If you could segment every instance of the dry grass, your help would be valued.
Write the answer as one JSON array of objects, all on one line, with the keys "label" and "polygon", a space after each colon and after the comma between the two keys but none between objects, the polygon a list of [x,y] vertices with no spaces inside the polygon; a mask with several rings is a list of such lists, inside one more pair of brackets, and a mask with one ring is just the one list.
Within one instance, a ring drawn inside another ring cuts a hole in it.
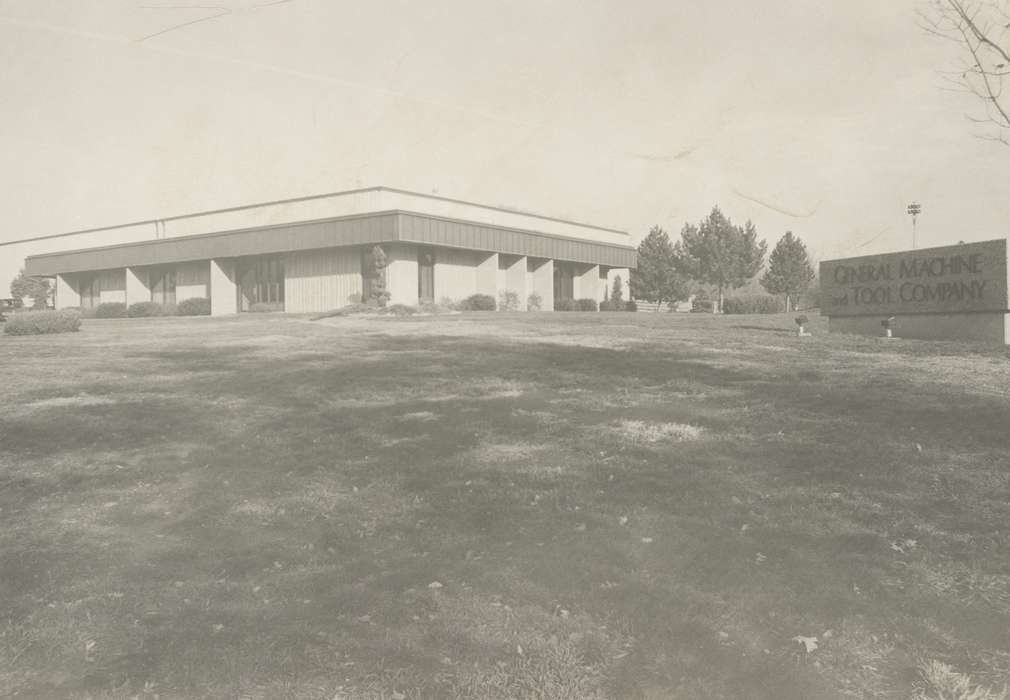
[{"label": "dry grass", "polygon": [[0,689],[17,698],[583,698],[739,698],[777,700],[847,697],[998,698],[1010,673],[1009,471],[1010,356],[1005,348],[829,336],[815,318],[810,338],[797,339],[788,316],[751,320],[662,314],[466,314],[428,318],[333,319],[315,323],[292,316],[94,321],[72,336],[0,338],[0,398],[7,409],[0,417]]},{"label": "dry grass", "polygon": [[649,444],[658,442],[695,440],[701,437],[703,430],[698,427],[686,424],[674,423],[656,423],[633,420],[621,420],[614,430],[624,438],[630,441]]}]

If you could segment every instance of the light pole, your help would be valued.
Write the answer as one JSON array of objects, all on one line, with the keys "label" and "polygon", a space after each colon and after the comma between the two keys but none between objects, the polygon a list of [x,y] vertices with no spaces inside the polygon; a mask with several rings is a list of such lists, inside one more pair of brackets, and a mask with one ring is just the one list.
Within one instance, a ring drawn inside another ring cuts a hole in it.
[{"label": "light pole", "polygon": [[913,202],[907,206],[907,213],[912,216],[912,248],[916,249],[916,226],[917,216],[921,211],[922,207],[919,203]]}]

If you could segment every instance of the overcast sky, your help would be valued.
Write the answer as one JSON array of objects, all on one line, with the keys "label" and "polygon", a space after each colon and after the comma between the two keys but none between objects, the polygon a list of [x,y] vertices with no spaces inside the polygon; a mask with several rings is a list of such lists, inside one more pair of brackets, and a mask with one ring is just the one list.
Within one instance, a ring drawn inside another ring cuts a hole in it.
[{"label": "overcast sky", "polygon": [[[1010,148],[975,138],[969,99],[943,90],[938,71],[952,65],[946,46],[916,28],[913,0],[672,1],[668,0],[417,0],[340,2],[334,0],[220,1],[225,10],[190,8],[165,0],[0,0],[0,129],[4,167],[0,171],[0,241],[349,188],[384,185],[528,210],[627,230],[638,240],[656,223],[676,235],[685,222],[701,220],[716,203],[736,222],[751,218],[771,244],[791,228],[821,259],[909,248],[908,201],[920,200],[919,246],[1006,237],[1010,232]],[[170,29],[220,12],[222,16]]]}]

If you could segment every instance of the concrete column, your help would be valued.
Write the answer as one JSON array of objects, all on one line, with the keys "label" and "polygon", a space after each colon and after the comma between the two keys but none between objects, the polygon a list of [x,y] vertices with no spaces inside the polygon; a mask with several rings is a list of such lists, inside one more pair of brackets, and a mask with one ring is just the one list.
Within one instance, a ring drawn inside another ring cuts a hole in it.
[{"label": "concrete column", "polygon": [[416,247],[402,244],[394,245],[386,245],[382,246],[387,256],[387,266],[385,270],[387,290],[390,294],[389,304],[402,304],[414,306],[418,304],[418,265],[417,261],[418,253]]},{"label": "concrete column", "polygon": [[81,303],[79,292],[73,283],[66,275],[58,274],[56,278],[55,305],[57,309],[62,309],[70,307],[79,307]]},{"label": "concrete column", "polygon": [[573,297],[576,299],[587,298],[592,299],[598,302],[603,300],[600,294],[599,273],[599,265],[583,265],[577,267],[573,282]]},{"label": "concrete column", "polygon": [[143,268],[127,267],[125,271],[125,288],[126,302],[128,305],[140,302],[151,300],[151,294],[148,283],[148,271]]},{"label": "concrete column", "polygon": [[515,292],[519,299],[519,310],[527,311],[527,298],[531,290],[527,284],[527,270],[528,262],[526,256],[500,256],[500,265],[504,270],[503,291],[507,290]]},{"label": "concrete column", "polygon": [[479,253],[475,272],[476,278],[476,293],[490,295],[497,303],[498,299],[498,277],[499,257],[499,253],[491,253],[482,258]]},{"label": "concrete column", "polygon": [[527,259],[531,274],[531,293],[535,292],[541,296],[541,311],[554,311],[554,261],[550,259]]},{"label": "concrete column", "polygon": [[210,263],[210,278],[209,282],[211,305],[211,315],[215,316],[236,314],[238,310],[237,305],[237,286],[235,261],[230,259],[212,259]]}]

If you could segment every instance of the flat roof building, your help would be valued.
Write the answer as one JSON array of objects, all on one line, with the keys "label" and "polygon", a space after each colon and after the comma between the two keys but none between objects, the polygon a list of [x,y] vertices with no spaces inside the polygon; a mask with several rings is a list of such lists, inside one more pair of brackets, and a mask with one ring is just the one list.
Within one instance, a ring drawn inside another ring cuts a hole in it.
[{"label": "flat roof building", "polygon": [[195,297],[209,298],[213,315],[233,314],[261,304],[293,312],[325,311],[362,300],[370,280],[372,248],[379,244],[387,256],[386,281],[391,303],[414,305],[422,301],[457,300],[479,293],[497,296],[505,290],[516,292],[522,309],[533,292],[540,296],[543,310],[552,310],[556,299],[591,298],[600,301],[617,275],[627,286],[629,270],[636,266],[636,252],[626,232],[446,198],[383,187],[374,187],[79,231],[0,244],[0,273],[12,279],[23,261],[28,275],[56,278],[56,308],[96,306],[101,303],[152,301],[169,304]]}]

